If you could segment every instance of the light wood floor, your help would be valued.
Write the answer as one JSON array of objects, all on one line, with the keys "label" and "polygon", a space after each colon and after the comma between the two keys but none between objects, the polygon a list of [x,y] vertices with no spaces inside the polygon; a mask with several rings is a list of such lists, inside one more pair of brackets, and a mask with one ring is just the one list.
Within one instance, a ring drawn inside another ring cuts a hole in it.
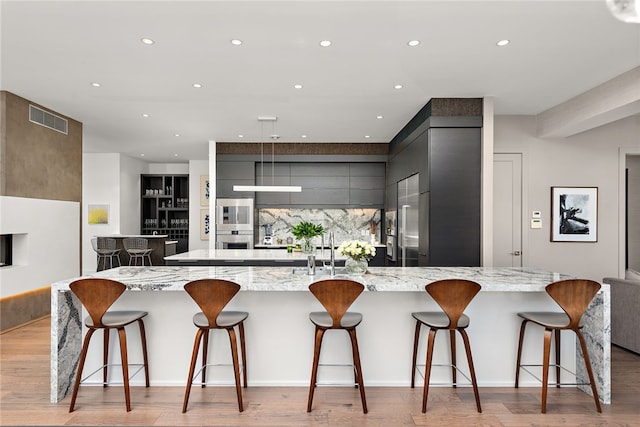
[{"label": "light wood floor", "polygon": [[454,426],[592,426],[597,425],[640,426],[640,356],[614,347],[612,353],[613,405],[603,405],[603,414],[597,414],[592,398],[574,388],[550,389],[547,414],[540,414],[540,388],[480,388],[483,413],[477,414],[471,388],[433,388],[430,393],[428,411],[423,415],[420,410],[422,389],[366,387],[369,414],[362,414],[358,391],[353,388],[319,388],[316,393],[313,413],[306,413],[307,388],[299,387],[282,388],[250,387],[245,391],[245,412],[238,413],[234,389],[230,387],[193,388],[188,412],[182,415],[181,408],[184,391],[183,387],[132,387],[132,412],[126,413],[122,387],[81,387],[75,413],[68,413],[69,397],[57,404],[49,403],[49,333],[50,319],[46,318],[1,335],[0,416],[0,425],[110,425],[181,426],[201,425],[250,426],[419,426],[433,425]]}]

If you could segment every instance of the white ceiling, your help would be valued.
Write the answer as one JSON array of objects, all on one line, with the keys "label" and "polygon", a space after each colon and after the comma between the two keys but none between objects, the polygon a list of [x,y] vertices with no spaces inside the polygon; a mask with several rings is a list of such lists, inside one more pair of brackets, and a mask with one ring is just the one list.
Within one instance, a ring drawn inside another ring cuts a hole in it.
[{"label": "white ceiling", "polygon": [[[640,65],[640,25],[621,23],[610,15],[603,0],[541,1],[234,1],[1,1],[1,88],[80,121],[84,127],[84,152],[120,152],[154,162],[174,162],[207,158],[207,141],[259,141],[276,132],[282,141],[335,142],[388,142],[431,97],[494,97],[496,114],[535,115]],[[276,115],[279,121],[261,128],[258,115]],[[139,42],[145,36],[156,41],[150,47]],[[508,47],[496,47],[497,40],[510,39]],[[318,41],[330,39],[333,46],[321,48]],[[418,47],[406,46],[412,38],[422,41]],[[230,39],[243,39],[242,46],[232,46]],[[204,85],[200,90],[192,87],[193,82]],[[100,82],[101,88],[91,87],[90,82]]]}]

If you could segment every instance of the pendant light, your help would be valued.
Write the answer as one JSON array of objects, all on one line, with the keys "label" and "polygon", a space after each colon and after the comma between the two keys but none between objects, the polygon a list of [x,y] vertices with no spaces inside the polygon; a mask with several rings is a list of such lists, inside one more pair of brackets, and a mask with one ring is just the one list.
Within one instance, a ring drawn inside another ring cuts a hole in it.
[{"label": "pendant light", "polygon": [[640,0],[606,0],[606,3],[613,16],[621,21],[628,23],[640,23]]},{"label": "pendant light", "polygon": [[272,124],[272,133],[271,137],[272,143],[272,180],[271,178],[272,185],[234,185],[233,187],[233,191],[253,192],[301,192],[302,190],[301,186],[294,186],[274,185],[275,151],[275,141],[280,137],[273,133],[275,120],[277,120],[277,116],[258,116],[258,119],[261,123],[261,182],[264,184],[264,122],[269,120]]}]

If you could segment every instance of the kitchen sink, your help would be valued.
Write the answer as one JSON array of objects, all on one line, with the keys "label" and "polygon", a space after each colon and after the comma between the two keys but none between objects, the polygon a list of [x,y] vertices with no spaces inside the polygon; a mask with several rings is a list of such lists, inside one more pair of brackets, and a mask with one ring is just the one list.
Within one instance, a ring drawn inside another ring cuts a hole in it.
[{"label": "kitchen sink", "polygon": [[[316,268],[315,273],[316,276],[323,275],[327,276],[332,274],[330,268]],[[292,274],[297,275],[308,275],[307,270],[308,271],[306,267],[297,267],[292,269]],[[335,275],[341,275],[346,274],[344,267],[335,267]]]}]

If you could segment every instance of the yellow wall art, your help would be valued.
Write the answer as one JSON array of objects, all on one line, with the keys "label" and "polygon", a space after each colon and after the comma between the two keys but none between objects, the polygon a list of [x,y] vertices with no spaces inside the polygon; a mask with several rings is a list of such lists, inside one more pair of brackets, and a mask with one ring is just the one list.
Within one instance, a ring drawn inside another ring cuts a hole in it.
[{"label": "yellow wall art", "polygon": [[88,224],[109,224],[109,204],[102,204],[100,205],[88,205]]}]

